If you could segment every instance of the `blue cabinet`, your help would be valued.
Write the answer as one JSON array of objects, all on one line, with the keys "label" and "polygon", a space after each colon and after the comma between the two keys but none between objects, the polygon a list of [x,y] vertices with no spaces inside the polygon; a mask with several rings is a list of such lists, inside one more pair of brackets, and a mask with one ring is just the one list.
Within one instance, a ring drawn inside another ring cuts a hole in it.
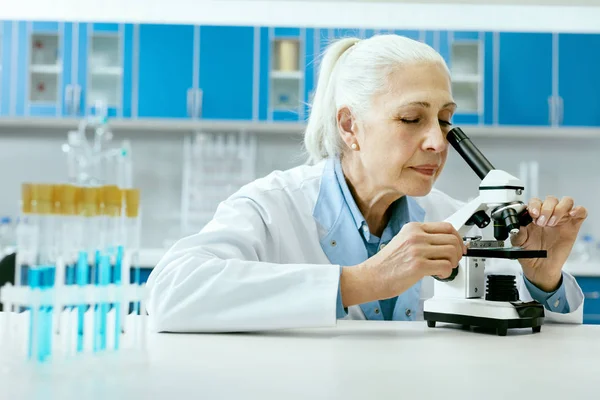
[{"label": "blue cabinet", "polygon": [[11,53],[16,59],[17,70],[14,103],[14,115],[21,116],[74,117],[98,113],[100,108],[111,117],[127,117],[131,115],[132,84],[133,26],[128,24],[65,23],[61,22],[19,22],[17,30],[17,44],[19,51]]},{"label": "blue cabinet", "polygon": [[199,116],[198,108],[195,104],[195,94],[194,89],[198,87],[198,82],[194,78],[195,70],[194,65],[199,62],[195,57],[196,39],[199,35],[199,28],[189,25],[142,24],[139,28],[139,57],[138,106],[137,115],[142,118],[190,118],[194,116]]},{"label": "blue cabinet", "polygon": [[65,90],[70,80],[72,62],[71,41],[71,23],[55,22],[33,22],[19,22],[16,31],[18,52],[12,56],[17,57],[16,90],[14,113],[18,116],[60,116],[68,114],[65,105]]},{"label": "blue cabinet", "polygon": [[13,50],[12,42],[13,34],[13,26],[17,27],[15,23],[7,21],[0,21],[0,116],[6,115],[10,115],[11,80],[11,76],[13,67],[11,54]]},{"label": "blue cabinet", "polygon": [[498,122],[503,125],[546,126],[550,124],[550,108],[553,91],[552,78],[553,34],[539,33],[519,33],[507,32],[500,34],[499,41],[498,102]]},{"label": "blue cabinet", "polygon": [[558,95],[555,99],[554,107],[557,114],[557,124],[564,126],[600,126],[600,75],[597,70],[600,63],[600,34],[558,34]]},{"label": "blue cabinet", "polygon": [[201,96],[198,100],[201,105],[201,115],[202,119],[233,120],[253,120],[255,75],[255,28],[251,27],[223,26],[200,26],[200,56],[199,85]]},{"label": "blue cabinet", "polygon": [[453,123],[463,125],[478,125],[486,123],[491,124],[494,118],[494,77],[496,65],[496,61],[493,56],[495,48],[494,37],[491,32],[461,31],[439,32],[439,39],[434,41],[439,44],[438,50],[448,65],[451,72],[453,96],[458,107],[453,118]]},{"label": "blue cabinet", "polygon": [[259,67],[259,119],[263,121],[285,121],[296,122],[305,120],[305,115],[307,99],[306,94],[310,95],[311,90],[307,89],[306,82],[307,38],[307,29],[301,28],[260,28],[259,49],[260,58]]},{"label": "blue cabinet", "polygon": [[101,23],[82,23],[77,25],[73,36],[77,38],[77,43],[73,46],[77,51],[76,64],[73,69],[74,114],[79,115],[92,115],[105,114],[109,117],[128,118],[132,116],[133,47],[134,24]]},{"label": "blue cabinet", "polygon": [[582,290],[584,297],[583,320],[584,324],[600,324],[600,277],[575,277]]}]

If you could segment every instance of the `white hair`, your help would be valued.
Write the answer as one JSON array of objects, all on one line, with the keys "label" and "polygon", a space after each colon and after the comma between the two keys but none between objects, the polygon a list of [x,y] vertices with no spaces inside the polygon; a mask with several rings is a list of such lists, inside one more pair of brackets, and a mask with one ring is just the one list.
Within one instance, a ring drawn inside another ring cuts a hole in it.
[{"label": "white hair", "polygon": [[323,159],[340,155],[342,147],[342,141],[337,129],[337,110],[343,106],[348,106],[355,115],[359,115],[368,110],[375,95],[386,91],[389,87],[388,77],[397,66],[425,62],[437,63],[443,66],[450,75],[447,65],[442,56],[428,45],[400,35],[377,35],[368,39],[346,38],[335,41],[326,49],[320,66],[319,77],[304,137],[304,145],[309,157],[309,162],[317,162]]}]

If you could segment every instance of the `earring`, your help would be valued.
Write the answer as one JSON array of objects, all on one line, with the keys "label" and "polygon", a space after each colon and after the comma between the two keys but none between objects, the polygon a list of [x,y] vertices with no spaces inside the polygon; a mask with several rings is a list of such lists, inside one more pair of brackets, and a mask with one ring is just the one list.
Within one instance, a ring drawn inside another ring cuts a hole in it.
[{"label": "earring", "polygon": [[353,150],[357,150],[358,147],[356,143],[352,143],[351,147]]}]

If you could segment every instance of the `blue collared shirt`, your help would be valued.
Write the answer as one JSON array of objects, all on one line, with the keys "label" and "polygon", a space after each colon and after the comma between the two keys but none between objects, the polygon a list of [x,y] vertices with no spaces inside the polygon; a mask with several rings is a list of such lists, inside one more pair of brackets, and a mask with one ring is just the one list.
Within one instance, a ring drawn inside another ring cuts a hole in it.
[{"label": "blue collared shirt", "polygon": [[[353,232],[341,230],[340,234],[349,236],[359,234],[366,251],[366,257],[370,258],[385,246],[402,228],[407,222],[423,222],[425,211],[410,196],[404,196],[392,204],[390,219],[380,238],[372,234],[350,191],[344,176],[340,160],[332,159],[324,171],[324,175],[330,174],[334,177],[324,176],[321,189],[317,206],[334,204],[339,201],[343,203],[339,207],[345,208],[348,212],[340,214],[352,219],[352,226],[357,229]],[[420,298],[420,281],[411,288],[400,295],[386,300],[360,305],[367,319],[382,320],[414,320]],[[568,313],[570,309],[567,301],[564,283],[555,291],[550,293],[543,291],[532,284],[525,276],[524,281],[533,299],[543,304],[546,309],[559,313]],[[336,310],[337,318],[342,318],[347,315],[347,311],[343,306],[340,284],[338,285],[337,306]],[[343,236],[338,239],[341,244],[352,242]],[[316,214],[322,214],[324,210],[315,210]],[[329,196],[332,198],[321,198]]]}]

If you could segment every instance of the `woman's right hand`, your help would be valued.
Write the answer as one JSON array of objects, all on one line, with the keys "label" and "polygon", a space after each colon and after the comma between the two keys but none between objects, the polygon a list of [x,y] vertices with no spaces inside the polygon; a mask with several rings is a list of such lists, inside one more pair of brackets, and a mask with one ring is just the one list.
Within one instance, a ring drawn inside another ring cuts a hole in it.
[{"label": "woman's right hand", "polygon": [[400,232],[378,253],[366,261],[367,266],[374,269],[381,279],[383,285],[381,289],[386,298],[396,296],[405,291],[425,276],[434,276],[444,279],[450,276],[467,250],[462,238],[450,223],[445,222],[427,223],[418,223],[412,222],[403,226]]},{"label": "woman's right hand", "polygon": [[425,276],[434,276],[444,279],[450,276],[467,250],[462,238],[450,223],[443,222],[429,223],[420,223],[412,222],[404,225],[400,232],[380,251],[372,257],[355,267],[345,268],[341,278],[342,299],[345,307],[370,301],[394,297],[404,292]]}]

